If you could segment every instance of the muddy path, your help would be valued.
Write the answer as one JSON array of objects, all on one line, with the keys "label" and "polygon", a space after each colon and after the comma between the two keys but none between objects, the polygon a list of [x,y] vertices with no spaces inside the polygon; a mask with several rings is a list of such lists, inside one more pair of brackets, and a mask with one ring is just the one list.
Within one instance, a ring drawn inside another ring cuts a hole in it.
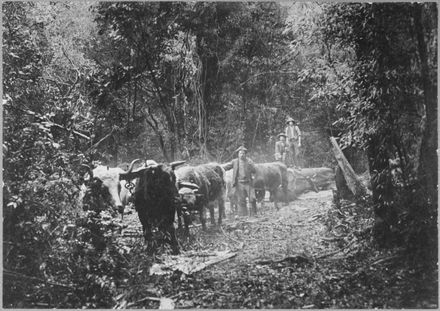
[{"label": "muddy path", "polygon": [[[373,210],[368,201],[360,202],[343,201],[337,208],[333,203],[332,190],[310,192],[302,195],[296,200],[277,210],[267,201],[264,208],[259,206],[259,215],[255,217],[236,217],[227,212],[227,218],[221,226],[209,226],[205,232],[196,224],[190,229],[191,235],[189,241],[179,237],[182,253],[179,257],[165,254],[153,257],[145,253],[136,212],[125,217],[126,232],[133,236],[125,238],[126,245],[132,249],[127,259],[129,278],[119,286],[120,292],[116,308],[140,308],[155,309],[160,307],[173,308],[198,308],[217,309],[264,308],[268,309],[331,308],[371,309],[376,308],[432,308],[436,306],[438,289],[437,275],[423,270],[409,269],[400,249],[379,249],[372,241]],[[152,268],[159,266],[161,272],[162,267],[169,269],[163,274],[151,274]],[[226,254],[225,260],[212,262],[212,257],[217,258]]]},{"label": "muddy path", "polygon": [[311,255],[322,252],[327,248],[322,242],[322,238],[325,234],[325,227],[319,220],[330,208],[332,197],[332,192],[330,190],[317,193],[311,192],[305,194],[295,201],[291,202],[286,206],[282,206],[278,211],[273,208],[272,203],[266,202],[264,207],[260,208],[258,217],[251,217],[244,219],[239,218],[225,223],[223,232],[229,241],[239,241],[244,243],[243,248],[238,252],[237,257],[229,264],[234,264],[247,263],[264,260],[280,260],[286,257],[297,254],[302,254]]},{"label": "muddy path", "polygon": [[[258,215],[254,217],[237,217],[232,214],[227,202],[226,210],[227,216],[221,227],[211,225],[208,220],[208,231],[202,231],[200,226],[197,222],[190,228],[191,236],[188,241],[178,238],[183,249],[183,255],[185,251],[204,250],[239,250],[236,257],[229,262],[237,263],[263,259],[270,259],[277,260],[289,255],[303,253],[309,255],[314,255],[329,250],[328,243],[322,239],[326,234],[325,226],[319,221],[331,207],[332,201],[332,190],[325,190],[318,193],[310,192],[303,194],[296,200],[285,205],[281,204],[279,210],[275,210],[272,203],[266,199],[263,205],[258,204]],[[137,214],[131,206],[128,213],[124,217],[124,223],[127,227],[124,231],[127,236],[133,238],[141,234],[141,229]]]},{"label": "muddy path", "polygon": [[[171,297],[176,308],[274,308],[317,307],[312,285],[324,277],[322,272],[317,271],[310,273],[317,268],[313,257],[333,250],[334,244],[326,242],[326,229],[321,220],[332,206],[332,190],[326,190],[318,193],[312,192],[304,194],[286,206],[281,205],[279,210],[274,209],[273,204],[266,201],[263,207],[259,206],[259,214],[255,217],[236,217],[230,214],[227,205],[227,217],[222,226],[209,226],[208,231],[203,231],[197,224],[190,229],[191,235],[189,240],[180,239],[182,250],[181,257],[225,251],[234,252],[234,257],[207,267],[200,271],[188,275],[176,271],[170,275],[151,275],[147,278],[156,295],[163,297]],[[141,232],[135,211],[134,212],[124,218],[128,225],[126,232]],[[142,303],[140,307],[156,307],[157,301],[149,304]],[[167,261],[166,255],[156,261]]]}]

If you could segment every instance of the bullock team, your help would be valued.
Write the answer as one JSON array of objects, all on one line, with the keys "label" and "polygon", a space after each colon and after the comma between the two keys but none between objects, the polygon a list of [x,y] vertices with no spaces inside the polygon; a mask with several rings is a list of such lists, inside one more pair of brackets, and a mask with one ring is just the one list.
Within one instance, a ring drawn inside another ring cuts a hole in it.
[{"label": "bullock team", "polygon": [[[176,214],[179,228],[184,227],[185,236],[189,236],[189,226],[194,213],[199,215],[202,228],[206,230],[206,221],[205,212],[209,209],[211,225],[215,225],[214,208],[218,206],[218,225],[225,216],[225,200],[229,199],[231,210],[241,216],[257,215],[257,202],[263,203],[266,191],[270,192],[270,200],[274,202],[274,206],[278,209],[278,202],[286,203],[294,199],[301,193],[311,189],[317,191],[319,187],[323,187],[334,178],[333,170],[328,168],[313,168],[309,173],[306,168],[299,171],[289,168],[282,162],[264,163],[258,164],[246,157],[247,149],[241,146],[238,150],[238,157],[230,162],[224,164],[212,163],[194,166],[184,165],[186,161],[180,161],[169,163],[159,163],[149,160],[142,164],[140,160],[135,160],[125,169],[120,167],[112,168],[101,166],[89,170],[84,182],[88,193],[100,197],[95,201],[99,209],[104,209],[105,195],[113,208],[123,215],[125,205],[131,200],[134,205],[143,228],[144,236],[147,242],[151,242],[153,238],[153,229],[157,228],[163,234],[165,242],[170,244],[173,252],[178,254],[179,250],[174,224]],[[251,207],[248,213],[247,200]]]}]

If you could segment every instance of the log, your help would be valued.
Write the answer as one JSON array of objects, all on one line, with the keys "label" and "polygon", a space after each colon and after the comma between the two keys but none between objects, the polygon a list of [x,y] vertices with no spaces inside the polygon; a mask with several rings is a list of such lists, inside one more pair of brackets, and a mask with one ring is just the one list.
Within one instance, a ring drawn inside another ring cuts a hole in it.
[{"label": "log", "polygon": [[255,262],[255,264],[262,265],[266,265],[280,263],[287,262],[292,264],[293,263],[299,264],[306,263],[310,263],[311,261],[312,260],[305,255],[299,254],[296,255],[294,255],[283,258],[279,260],[260,260]]},{"label": "log", "polygon": [[334,154],[339,166],[341,169],[345,178],[348,187],[352,193],[356,196],[360,196],[365,195],[367,191],[359,178],[346,158],[339,146],[334,137],[330,137],[330,139],[333,149]]},{"label": "log", "polygon": [[209,266],[213,265],[231,258],[238,254],[233,252],[227,251],[219,251],[209,255],[212,256],[202,256],[205,254],[201,252],[200,256],[195,256],[191,252],[191,256],[181,255],[168,257],[162,264],[154,263],[150,269],[150,275],[159,275],[170,274],[174,271],[180,271],[187,275],[189,275],[202,270]]}]

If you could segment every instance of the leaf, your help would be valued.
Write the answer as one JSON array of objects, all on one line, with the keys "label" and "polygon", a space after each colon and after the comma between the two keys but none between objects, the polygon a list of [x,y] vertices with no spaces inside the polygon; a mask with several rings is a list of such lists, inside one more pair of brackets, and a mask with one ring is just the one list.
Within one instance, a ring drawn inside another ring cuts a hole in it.
[{"label": "leaf", "polygon": [[12,52],[8,52],[10,53],[8,54],[14,58],[21,58],[19,56]]}]

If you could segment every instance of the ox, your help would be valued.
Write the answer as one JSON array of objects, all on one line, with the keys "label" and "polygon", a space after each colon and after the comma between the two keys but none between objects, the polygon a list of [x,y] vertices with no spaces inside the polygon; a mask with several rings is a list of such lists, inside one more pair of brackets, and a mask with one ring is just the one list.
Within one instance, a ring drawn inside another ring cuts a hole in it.
[{"label": "ox", "polygon": [[[218,203],[219,214],[218,223],[220,225],[225,214],[225,207],[224,209],[226,192],[225,177],[225,171],[219,164],[213,163],[209,163],[196,166],[188,166],[182,167],[176,170],[176,174],[177,178],[180,183],[188,183],[198,185],[198,190],[192,190],[185,186],[180,187],[179,191],[182,196],[184,202],[182,203],[190,211],[198,211],[203,230],[206,230],[205,208],[208,208],[210,212],[211,223],[215,226],[214,207],[214,203]],[[188,227],[190,222],[190,217],[188,213],[184,213],[185,230],[185,234],[188,235],[189,231]],[[181,225],[180,218],[179,216],[179,225]]]},{"label": "ox", "polygon": [[318,189],[319,190],[323,190],[335,185],[335,173],[333,169],[325,167],[318,167],[316,168],[304,168],[300,170],[300,174],[303,176],[310,176],[311,179],[315,185]]},{"label": "ox", "polygon": [[[135,187],[137,180],[136,178],[135,180],[129,181],[121,180],[119,181],[121,185],[120,195],[120,199],[123,206],[127,206],[131,201],[132,203],[132,195],[131,190]],[[123,170],[124,172],[128,170],[130,165],[129,163],[122,163],[117,166],[117,167]],[[134,165],[134,169],[138,168],[136,167],[138,166]],[[118,174],[118,181],[119,179],[119,172]]]},{"label": "ox", "polygon": [[[325,189],[334,184],[335,174],[331,168],[321,167],[316,168],[304,168],[300,170],[292,169],[290,168],[287,170],[288,182],[287,200],[292,201],[296,199],[301,194],[312,190],[317,192],[321,189]],[[279,193],[278,196],[282,196]]]},{"label": "ox", "polygon": [[[108,202],[111,207],[123,214],[124,208],[128,203],[131,195],[126,186],[127,181],[119,181],[119,175],[125,171],[119,167],[113,168],[106,166],[100,165],[92,170],[88,166],[84,165],[82,166],[87,167],[89,176],[84,177],[85,184],[81,187],[81,191],[84,191],[84,199],[90,204],[90,196],[94,195],[97,199],[93,201],[98,205],[93,209],[101,210],[106,209],[104,205]],[[88,204],[84,204],[84,209],[89,209]]]},{"label": "ox", "polygon": [[256,171],[255,176],[253,180],[253,188],[254,186],[257,201],[263,203],[265,195],[265,191],[270,191],[270,200],[274,202],[274,207],[278,210],[278,201],[285,201],[285,197],[281,194],[283,193],[287,194],[288,181],[287,176],[287,166],[280,162],[273,162],[271,163],[259,163],[255,165]]},{"label": "ox", "polygon": [[130,180],[138,178],[135,189],[134,196],[134,204],[142,225],[145,239],[150,247],[153,236],[153,228],[157,227],[164,235],[164,240],[170,244],[174,254],[179,253],[179,248],[175,232],[174,221],[179,196],[174,169],[179,165],[185,163],[185,161],[180,161],[174,162],[168,165],[163,163],[159,164],[151,162],[135,171],[132,170],[133,166],[138,160],[134,160],[127,171],[120,174],[120,180]]}]

